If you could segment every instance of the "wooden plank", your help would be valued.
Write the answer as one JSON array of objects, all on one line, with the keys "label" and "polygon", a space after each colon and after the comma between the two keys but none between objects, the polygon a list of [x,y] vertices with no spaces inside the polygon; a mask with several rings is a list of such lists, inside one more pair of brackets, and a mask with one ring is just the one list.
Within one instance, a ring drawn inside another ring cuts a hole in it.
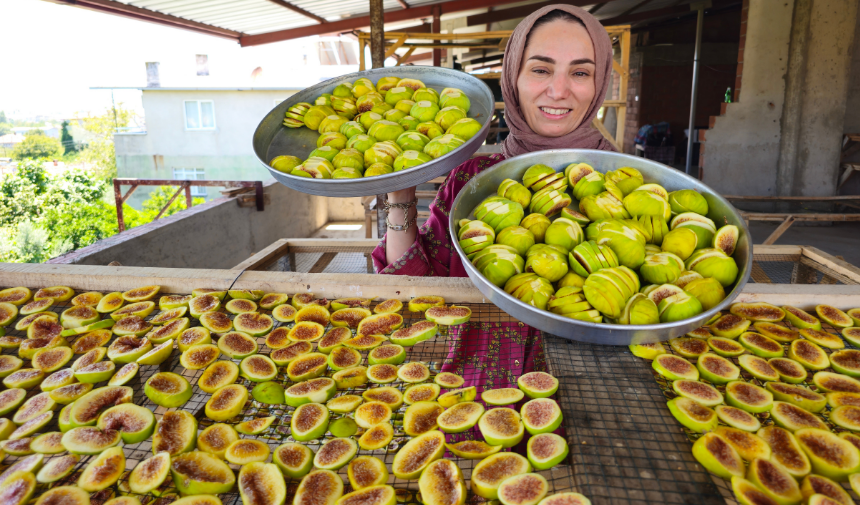
[{"label": "wooden plank", "polygon": [[860,221],[860,214],[838,214],[816,213],[798,214],[776,213],[762,213],[742,212],[743,219],[754,221],[783,221],[791,214],[796,221],[828,222],[832,221],[845,222],[849,222]]},{"label": "wooden plank", "polygon": [[751,273],[751,278],[757,283],[772,283],[772,281],[766,273],[762,268],[759,263],[754,261],[752,266]]},{"label": "wooden plank", "polygon": [[860,285],[830,285],[808,284],[760,284],[750,283],[745,286],[740,295],[736,298],[734,302],[753,302],[764,301],[778,306],[789,305],[808,310],[814,310],[814,305],[823,304],[831,305],[844,310],[860,306]]},{"label": "wooden plank", "polygon": [[259,270],[266,267],[284,255],[289,249],[289,243],[288,239],[279,239],[260,251],[256,253],[244,261],[232,268],[232,270]]},{"label": "wooden plank", "polygon": [[399,57],[395,65],[395,66],[399,66],[407,61],[414,52],[417,49],[413,47],[414,48],[409,48],[405,54]]},{"label": "wooden plank", "polygon": [[403,34],[398,37],[397,42],[395,42],[389,47],[384,56],[384,60],[388,58],[395,54],[396,50],[400,48],[406,41],[408,37],[408,34]]},{"label": "wooden plank", "polygon": [[322,273],[325,269],[331,262],[336,257],[337,253],[335,252],[327,252],[323,253],[310,269],[308,273]]},{"label": "wooden plank", "polygon": [[771,245],[755,244],[753,247],[753,255],[798,255],[802,254],[802,246],[792,245]]},{"label": "wooden plank", "polygon": [[795,220],[793,216],[789,215],[765,240],[763,243],[765,245],[771,245],[775,243],[791,226]]},{"label": "wooden plank", "polygon": [[796,196],[751,196],[725,195],[723,197],[728,200],[741,201],[827,201],[860,200],[860,195],[843,195],[818,197]]},{"label": "wooden plank", "polygon": [[617,144],[615,140],[611,134],[606,128],[601,121],[595,118],[592,123],[592,124],[613,146],[616,150],[620,152],[622,151]]},{"label": "wooden plank", "polygon": [[807,257],[855,281],[860,282],[860,268],[827,253],[817,248],[809,246],[804,246],[802,254]]}]

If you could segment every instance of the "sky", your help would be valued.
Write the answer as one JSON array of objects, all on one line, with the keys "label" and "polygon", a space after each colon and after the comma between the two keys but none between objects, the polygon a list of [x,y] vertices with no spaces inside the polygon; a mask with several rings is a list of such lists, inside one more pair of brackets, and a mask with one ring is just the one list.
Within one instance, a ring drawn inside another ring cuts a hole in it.
[{"label": "sky", "polygon": [[[133,87],[146,85],[145,62],[160,62],[161,87],[209,86],[306,87],[322,79],[357,70],[357,67],[305,67],[305,54],[312,62],[317,56],[317,37],[244,48],[232,41],[165,26],[38,0],[1,0],[0,16],[4,38],[0,84],[0,109],[11,117],[24,118],[45,115],[59,118],[100,113],[111,105],[111,90],[90,90],[94,87]],[[139,90],[115,90],[113,99],[142,114]],[[210,76],[196,76],[196,54],[208,54]],[[262,76],[253,81],[250,74],[256,67],[263,67]]]}]

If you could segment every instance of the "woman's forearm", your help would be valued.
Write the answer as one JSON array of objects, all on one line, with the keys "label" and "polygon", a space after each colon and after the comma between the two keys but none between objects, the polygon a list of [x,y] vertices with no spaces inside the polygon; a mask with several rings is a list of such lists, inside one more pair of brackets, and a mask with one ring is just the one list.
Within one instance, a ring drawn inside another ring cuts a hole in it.
[{"label": "woman's forearm", "polygon": [[[389,228],[387,231],[386,246],[386,261],[390,264],[402,257],[405,252],[410,248],[415,241],[417,236],[417,223],[414,223],[405,230],[399,232]],[[417,206],[412,206],[405,210],[398,208],[391,208],[388,215],[389,222],[395,225],[402,225],[415,219],[417,215]],[[389,203],[407,203],[414,200],[416,188],[413,187],[387,194]]]}]

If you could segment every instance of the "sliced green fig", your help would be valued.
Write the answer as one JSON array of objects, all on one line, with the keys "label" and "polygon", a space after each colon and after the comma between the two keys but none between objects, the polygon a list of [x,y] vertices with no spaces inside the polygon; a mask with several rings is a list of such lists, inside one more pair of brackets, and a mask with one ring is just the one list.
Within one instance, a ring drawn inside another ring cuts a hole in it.
[{"label": "sliced green fig", "polygon": [[[153,326],[146,320],[139,316],[131,315],[118,320],[111,329],[115,334],[124,337],[141,337],[152,330]],[[150,342],[146,339],[142,339],[148,343]]]},{"label": "sliced green fig", "polygon": [[860,393],[840,392],[833,392],[825,394],[829,405],[834,408],[844,405],[860,406]]},{"label": "sliced green fig", "polygon": [[747,412],[738,408],[725,405],[719,405],[713,409],[720,421],[732,427],[751,432],[755,432],[761,428],[761,424],[758,418]]},{"label": "sliced green fig", "polygon": [[31,447],[32,438],[21,438],[23,439],[11,440],[5,440],[0,443],[0,448],[5,454],[15,456],[27,456],[33,454],[34,452]]},{"label": "sliced green fig", "polygon": [[277,375],[278,369],[274,362],[267,356],[258,354],[246,357],[240,363],[240,375],[253,382],[265,382],[274,379]]},{"label": "sliced green fig", "polygon": [[31,449],[40,454],[56,454],[65,452],[65,449],[62,444],[62,432],[48,432],[35,437],[31,443]]},{"label": "sliced green fig", "polygon": [[313,349],[313,345],[309,342],[300,341],[302,342],[291,342],[285,346],[274,350],[270,355],[270,357],[275,364],[279,366],[286,366],[297,358],[310,353]]},{"label": "sliced green fig", "polygon": [[497,406],[509,405],[517,403],[526,395],[520,389],[514,388],[500,388],[502,389],[486,390],[481,393],[481,399],[487,404]]},{"label": "sliced green fig", "polygon": [[351,329],[356,329],[361,321],[371,316],[371,312],[365,308],[346,308],[337,310],[331,314],[330,322],[332,326],[340,328]]},{"label": "sliced green fig", "polygon": [[148,438],[153,432],[155,425],[155,420],[154,416],[150,410],[135,404],[129,403],[115,406],[110,408],[100,415],[97,425],[98,428],[105,431],[110,430],[115,430],[121,433],[122,439],[125,444],[132,444],[140,442]]},{"label": "sliced green fig", "polygon": [[344,346],[361,351],[369,351],[385,343],[388,339],[381,335],[359,335],[344,342]]},{"label": "sliced green fig", "polygon": [[[563,492],[551,495],[543,499],[538,505],[591,505],[591,501],[581,494],[573,492]],[[758,505],[764,505],[763,503]]]},{"label": "sliced green fig", "polygon": [[702,378],[716,384],[725,384],[737,379],[740,375],[740,369],[726,358],[711,353],[707,353],[700,356],[697,361],[696,367]]},{"label": "sliced green fig", "polygon": [[290,305],[282,304],[272,309],[272,317],[276,320],[283,323],[293,322],[298,311]]},{"label": "sliced green fig", "polygon": [[335,383],[338,389],[346,389],[360,387],[368,382],[367,367],[359,366],[337,372],[331,376]]},{"label": "sliced green fig", "polygon": [[266,416],[268,417],[257,418],[239,423],[235,426],[235,430],[240,433],[248,435],[256,435],[261,433],[270,427],[272,423],[276,420],[276,416]]},{"label": "sliced green fig", "polygon": [[178,407],[185,404],[192,396],[193,390],[191,386],[185,378],[180,375],[170,372],[158,372],[150,377],[145,384],[144,391],[146,395],[151,401],[157,405],[168,408]]},{"label": "sliced green fig", "polygon": [[[44,379],[40,385],[40,389],[45,392],[49,392],[58,388],[72,384],[77,382],[74,370],[69,368],[55,372]],[[2,406],[2,400],[0,400],[0,406]]]},{"label": "sliced green fig", "polygon": [[849,505],[853,504],[853,500],[845,489],[835,481],[819,475],[808,475],[802,480],[800,489],[804,499],[808,499],[812,496],[817,494],[826,496],[838,503],[844,505]]},{"label": "sliced green fig", "polygon": [[852,318],[848,314],[837,308],[829,305],[822,304],[815,306],[815,311],[819,318],[836,328],[846,328],[854,325]]},{"label": "sliced green fig", "polygon": [[448,389],[452,389],[461,387],[466,381],[459,375],[449,372],[441,372],[434,377],[434,382],[441,387]]},{"label": "sliced green fig", "polygon": [[258,307],[254,301],[245,299],[232,299],[224,305],[225,310],[226,310],[232,314],[239,314],[249,312],[253,312],[257,311]]},{"label": "sliced green fig", "polygon": [[391,419],[392,413],[391,407],[387,404],[379,401],[369,401],[359,406],[354,413],[354,417],[357,424],[363,428],[368,429],[375,425],[388,422]]},{"label": "sliced green fig", "polygon": [[730,308],[730,313],[753,321],[772,322],[778,322],[783,320],[785,316],[785,312],[780,308],[766,302],[753,302],[749,303],[733,303]]},{"label": "sliced green fig", "polygon": [[681,397],[677,397],[667,402],[667,406],[674,417],[684,426],[693,431],[700,432],[712,431],[717,425],[718,419],[716,414],[713,410],[687,398]]},{"label": "sliced green fig", "polygon": [[216,361],[210,365],[203,373],[198,380],[197,385],[203,391],[210,394],[214,393],[221,388],[232,384],[238,379],[239,373],[239,367],[231,361]]},{"label": "sliced green fig", "polygon": [[27,389],[31,389],[40,384],[45,376],[45,372],[36,368],[29,368],[25,369],[21,368],[4,377],[2,382],[5,387],[11,389],[16,388]]},{"label": "sliced green fig", "polygon": [[287,367],[287,373],[290,380],[294,382],[299,382],[312,379],[321,376],[325,371],[328,365],[327,360],[327,356],[321,353],[307,353],[291,361]]},{"label": "sliced green fig", "polygon": [[566,440],[562,437],[553,433],[544,433],[533,436],[529,440],[527,446],[527,456],[529,461],[536,470],[547,470],[559,464],[566,459],[569,453],[569,448]]},{"label": "sliced green fig", "polygon": [[403,395],[397,388],[391,387],[376,387],[368,389],[362,393],[362,396],[365,401],[372,402],[381,402],[387,404],[392,411],[399,409],[403,402]]},{"label": "sliced green fig", "polygon": [[152,349],[152,345],[150,341],[144,338],[137,338],[133,336],[122,336],[109,345],[107,352],[107,358],[116,363],[127,363],[135,361],[139,358],[147,353]]},{"label": "sliced green fig", "polygon": [[244,408],[249,396],[247,389],[243,386],[235,384],[231,384],[217,389],[205,406],[205,413],[207,417],[215,421],[226,421],[238,415]]},{"label": "sliced green fig", "polygon": [[792,433],[786,429],[775,426],[770,426],[759,429],[757,434],[771,449],[771,460],[779,464],[788,471],[789,474],[798,479],[803,477],[811,472],[811,465],[807,456],[803,451]]},{"label": "sliced green fig", "polygon": [[458,403],[473,401],[477,395],[476,387],[470,385],[470,387],[452,390],[441,395],[438,399],[439,404],[446,408],[448,408]]},{"label": "sliced green fig", "polygon": [[800,339],[791,342],[787,357],[799,363],[805,368],[811,370],[822,370],[828,367],[830,363],[827,354],[816,344],[804,339]]},{"label": "sliced green fig", "polygon": [[376,365],[372,365],[367,368],[367,378],[372,382],[379,384],[388,384],[394,382],[397,378],[398,366],[387,364],[378,364]]},{"label": "sliced green fig", "polygon": [[183,352],[194,345],[205,344],[211,344],[211,331],[203,327],[193,327],[187,329],[181,333],[177,339],[177,345],[180,351]]},{"label": "sliced green fig", "polygon": [[93,308],[88,306],[75,306],[63,311],[60,316],[60,322],[64,328],[69,329],[85,326],[98,321],[101,315]]},{"label": "sliced green fig", "polygon": [[343,494],[343,479],[334,472],[326,470],[314,470],[306,475],[301,481],[295,492],[295,496],[293,501],[293,505],[335,505],[337,501]]},{"label": "sliced green fig", "polygon": [[233,359],[241,359],[255,354],[258,350],[258,346],[255,339],[245,333],[234,331],[223,335],[218,342],[218,348],[226,355]]},{"label": "sliced green fig", "polygon": [[390,313],[394,313],[398,312],[403,309],[403,304],[398,300],[394,299],[390,299],[384,301],[377,304],[373,311],[375,314]]},{"label": "sliced green fig", "polygon": [[788,327],[777,324],[766,322],[757,322],[753,324],[754,329],[759,333],[780,343],[789,343],[801,337],[798,332],[790,329]]},{"label": "sliced green fig", "polygon": [[337,346],[328,355],[328,364],[331,369],[338,371],[360,365],[363,359],[361,354],[357,351],[344,346]]},{"label": "sliced green fig", "polygon": [[46,412],[20,425],[9,435],[8,440],[14,440],[21,439],[32,435],[41,430],[53,419],[54,413],[52,412]]},{"label": "sliced green fig", "polygon": [[794,384],[785,384],[777,382],[770,382],[766,385],[766,389],[771,392],[775,400],[790,403],[810,412],[817,413],[824,409],[827,403],[827,397],[813,391],[806,387]]},{"label": "sliced green fig", "polygon": [[104,451],[91,461],[80,475],[77,484],[83,490],[91,493],[105,489],[117,482],[125,470],[126,462],[122,447],[112,447]]},{"label": "sliced green fig", "polygon": [[364,308],[370,307],[372,300],[358,297],[347,298],[342,298],[336,299],[331,301],[331,308],[334,310],[342,310],[342,309],[359,307]]},{"label": "sliced green fig", "polygon": [[5,416],[19,408],[25,400],[27,393],[26,389],[18,388],[14,388],[10,389],[7,389],[0,392],[0,416]]},{"label": "sliced green fig", "polygon": [[822,347],[833,349],[841,349],[845,347],[844,341],[837,336],[821,330],[807,329],[800,329],[799,334],[806,339]]},{"label": "sliced green fig", "polygon": [[122,293],[122,298],[131,303],[140,302],[150,300],[156,296],[160,290],[160,286],[156,286],[145,286],[126,291]]},{"label": "sliced green fig", "polygon": [[813,472],[839,482],[847,482],[849,476],[860,468],[860,451],[849,442],[828,431],[816,429],[801,429],[794,433],[796,439],[801,448],[808,457],[812,466]]},{"label": "sliced green fig", "polygon": [[343,414],[352,412],[364,401],[362,397],[355,395],[345,395],[333,398],[326,403],[327,408],[332,412]]},{"label": "sliced green fig", "polygon": [[452,305],[447,307],[443,307],[435,306],[428,309],[425,313],[427,320],[444,325],[456,325],[463,324],[469,321],[471,317],[471,311],[468,307]]},{"label": "sliced green fig", "polygon": [[718,426],[713,432],[721,436],[737,451],[741,458],[747,461],[751,461],[757,458],[766,460],[770,458],[771,450],[767,443],[757,435],[744,430],[725,426]]},{"label": "sliced green fig", "polygon": [[410,362],[400,366],[397,373],[397,377],[403,382],[412,384],[424,382],[430,378],[430,371],[426,365],[420,362]]},{"label": "sliced green fig", "polygon": [[499,445],[494,446],[482,441],[467,440],[452,444],[446,444],[447,449],[453,454],[463,459],[483,459],[499,452],[503,447]]},{"label": "sliced green fig", "polygon": [[269,446],[265,443],[259,440],[253,439],[239,439],[230,444],[225,452],[224,457],[228,462],[237,465],[245,465],[257,462],[264,462],[269,458],[270,452]]},{"label": "sliced green fig", "polygon": [[255,312],[245,312],[247,313],[238,314],[233,320],[234,327],[237,331],[245,333],[254,337],[260,337],[270,332],[275,324],[269,315]]},{"label": "sliced green fig", "polygon": [[725,357],[732,357],[739,356],[745,352],[745,348],[741,344],[734,340],[723,337],[711,337],[707,339],[708,346],[718,355]]},{"label": "sliced green fig", "polygon": [[504,505],[537,505],[546,495],[549,489],[549,484],[542,475],[534,473],[527,473],[510,477],[504,480],[500,485],[497,492],[498,492],[499,501]]},{"label": "sliced green fig", "polygon": [[436,402],[418,402],[409,406],[404,414],[403,421],[404,432],[408,435],[414,437],[438,428],[437,419],[446,410]]},{"label": "sliced green fig", "polygon": [[459,433],[468,430],[476,425],[484,413],[485,409],[481,404],[474,402],[464,402],[455,405],[446,410],[437,418],[437,422],[441,430],[447,433]]},{"label": "sliced green fig", "polygon": [[790,306],[782,306],[782,308],[786,314],[786,318],[791,324],[793,326],[799,329],[809,328],[821,330],[821,323],[819,319],[805,311],[801,309]]},{"label": "sliced green fig", "polygon": [[217,311],[221,306],[221,301],[218,297],[211,294],[204,294],[194,297],[189,303],[189,312],[191,316],[199,319],[205,313]]},{"label": "sliced green fig", "polygon": [[213,455],[202,451],[194,451],[175,455],[169,465],[173,480],[180,493],[193,495],[204,494],[216,494],[225,493],[231,490],[236,480],[234,473],[225,462]]},{"label": "sliced green fig", "polygon": [[334,438],[324,443],[319,449],[314,457],[314,467],[322,469],[335,471],[345,466],[354,457],[358,450],[358,446],[356,442],[349,438]]},{"label": "sliced green fig", "polygon": [[[265,344],[270,348],[274,350],[284,348],[293,343],[293,342],[289,337],[289,328],[285,326],[281,326],[271,331],[265,338]],[[305,344],[310,345],[307,341]]]},{"label": "sliced green fig", "polygon": [[403,394],[403,400],[406,404],[410,405],[420,401],[433,401],[437,399],[441,390],[440,386],[436,384],[420,384],[408,387]]},{"label": "sliced green fig", "polygon": [[264,296],[264,292],[260,290],[245,290],[231,289],[227,292],[231,298],[236,299],[255,300],[253,301],[259,300]]},{"label": "sliced green fig", "polygon": [[273,453],[272,457],[273,463],[279,467],[286,477],[296,479],[300,479],[309,473],[313,467],[313,461],[314,453],[307,446],[297,443],[286,443],[279,446]]},{"label": "sliced green fig", "polygon": [[808,411],[795,405],[785,402],[775,401],[770,412],[771,417],[776,425],[793,432],[802,429],[812,428],[813,429],[828,429],[826,424],[820,418]]},{"label": "sliced green fig", "polygon": [[[844,339],[856,347],[860,347],[860,327],[854,327],[842,329],[841,333]],[[854,310],[860,310],[859,308]],[[860,312],[857,313],[860,315]],[[0,340],[2,340],[1,336]]]},{"label": "sliced green fig", "polygon": [[336,505],[395,505],[397,501],[396,498],[396,493],[393,487],[386,485],[377,485],[363,488],[344,495],[336,501]]},{"label": "sliced green fig", "polygon": [[[353,337],[352,333],[348,328],[340,327],[336,327],[328,331],[317,344],[318,351],[328,355],[334,348],[342,345]],[[267,345],[268,343],[268,336],[267,338]]]},{"label": "sliced green fig", "polygon": [[755,378],[764,381],[777,381],[780,377],[776,370],[764,359],[754,355],[746,354],[738,357],[738,363],[740,367]]},{"label": "sliced green fig", "polygon": [[506,408],[495,408],[486,411],[479,421],[478,426],[485,440],[492,445],[500,445],[506,448],[511,447],[517,444],[522,440],[524,432],[524,426],[520,416],[516,411]]},{"label": "sliced green fig", "polygon": [[364,319],[358,324],[357,331],[357,335],[385,335],[390,334],[399,328],[403,325],[403,317],[395,313],[377,313]]},{"label": "sliced green fig", "polygon": [[753,459],[750,463],[746,476],[750,482],[757,486],[767,495],[778,503],[785,504],[797,504],[804,498],[797,482],[789,472],[782,466],[766,459]]},{"label": "sliced green fig", "polygon": [[729,479],[734,476],[741,477],[744,475],[744,466],[743,461],[738,453],[726,439],[716,433],[710,432],[705,434],[694,443],[692,452],[694,457],[705,469],[718,476],[725,479]]},{"label": "sliced green fig", "polygon": [[738,342],[753,354],[760,357],[767,358],[782,357],[784,354],[784,350],[781,344],[772,339],[760,334],[751,332],[745,332],[738,338]]},{"label": "sliced green fig", "polygon": [[841,392],[860,393],[860,380],[840,374],[829,372],[816,372],[813,376],[813,383],[817,386],[819,390],[826,392]]},{"label": "sliced green fig", "polygon": [[407,347],[413,346],[420,342],[431,339],[438,334],[438,324],[432,321],[420,321],[408,327],[398,329],[391,334],[391,343]]},{"label": "sliced green fig", "polygon": [[853,377],[860,377],[860,350],[852,349],[847,350],[842,350],[831,353],[829,357],[831,366],[836,372]]},{"label": "sliced green fig", "polygon": [[383,364],[397,365],[403,363],[406,358],[406,352],[403,346],[394,344],[385,344],[371,350],[368,354],[368,362],[370,365]]},{"label": "sliced green fig", "polygon": [[17,337],[11,336],[0,336],[0,349],[14,349],[19,347],[23,343],[25,339]]},{"label": "sliced green fig", "polygon": [[759,413],[769,411],[773,406],[773,395],[768,391],[756,385],[740,381],[733,381],[726,384],[725,395],[727,404],[752,413]]},{"label": "sliced green fig", "polygon": [[389,445],[393,439],[394,433],[392,425],[387,422],[382,422],[369,427],[361,436],[358,441],[359,446],[364,450],[374,450],[381,449]]},{"label": "sliced green fig", "polygon": [[673,381],[672,386],[675,393],[682,397],[695,401],[701,405],[708,407],[713,407],[723,403],[723,395],[714,387],[706,383],[696,381],[681,380],[677,381]]},{"label": "sliced green fig", "polygon": [[227,333],[233,329],[233,321],[228,314],[217,311],[212,311],[199,315],[200,326],[212,333]]},{"label": "sliced green fig", "polygon": [[717,336],[733,339],[737,338],[748,329],[751,324],[750,320],[734,314],[727,314],[722,316],[709,326],[712,333]]},{"label": "sliced green fig", "polygon": [[195,448],[197,435],[197,422],[194,416],[186,411],[167,411],[157,423],[152,439],[152,450],[154,455],[162,451],[168,452],[174,459],[177,455],[191,451]]},{"label": "sliced green fig", "polygon": [[530,472],[532,468],[528,460],[521,455],[511,452],[502,452],[488,456],[478,463],[472,471],[470,486],[473,493],[488,500],[498,499],[498,487],[507,478]]},{"label": "sliced green fig", "polygon": [[521,408],[520,412],[523,424],[526,430],[532,435],[554,431],[561,425],[562,419],[562,413],[560,408],[554,400],[546,398],[538,398],[525,403]]},{"label": "sliced green fig", "polygon": [[61,432],[61,433],[65,433],[73,427],[71,423],[70,413],[74,403],[67,405],[62,408],[58,417],[58,426]]},{"label": "sliced green fig", "polygon": [[9,325],[14,321],[18,314],[18,307],[10,303],[0,302],[0,327],[5,327]]},{"label": "sliced green fig", "polygon": [[298,407],[294,412],[291,419],[291,432],[294,439],[298,441],[307,441],[317,439],[326,433],[329,423],[330,414],[328,410],[324,405],[316,403],[307,403]]},{"label": "sliced green fig", "polygon": [[326,377],[321,377],[313,379],[295,384],[286,389],[284,393],[286,404],[290,406],[297,407],[306,403],[317,403],[321,404],[329,400],[337,391],[336,383],[333,379]]},{"label": "sliced green fig", "polygon": [[669,340],[669,343],[673,350],[679,355],[685,358],[695,358],[708,351],[709,347],[706,341],[698,338],[688,337],[677,337]]},{"label": "sliced green fig", "polygon": [[101,298],[95,308],[99,313],[110,313],[115,311],[122,307],[125,302],[120,292],[112,292]]},{"label": "sliced green fig", "polygon": [[433,430],[413,438],[401,447],[395,456],[392,465],[392,472],[395,477],[406,480],[416,480],[428,465],[443,456],[445,451],[445,437],[442,432]]},{"label": "sliced green fig", "polygon": [[171,464],[171,459],[169,454],[165,452],[161,452],[151,457],[139,462],[130,473],[128,480],[129,488],[133,493],[140,494],[146,494],[151,492],[161,486],[170,474]]},{"label": "sliced green fig", "polygon": [[189,327],[190,321],[188,318],[181,317],[172,320],[146,334],[146,338],[155,344],[161,344],[176,339]]},{"label": "sliced green fig", "polygon": [[239,439],[236,431],[232,426],[221,423],[215,423],[203,430],[200,434],[197,440],[197,449],[212,454],[219,458],[223,459],[227,449],[231,443]]},{"label": "sliced green fig", "polygon": [[44,484],[48,484],[56,482],[66,477],[74,471],[80,460],[80,456],[71,454],[50,459],[39,471],[36,476],[36,480],[40,483]]},{"label": "sliced green fig", "polygon": [[188,347],[180,356],[180,364],[188,370],[197,370],[205,368],[215,363],[222,351],[219,348],[211,344],[199,344]]},{"label": "sliced green fig", "polygon": [[254,462],[243,466],[240,470],[237,483],[243,503],[247,505],[283,505],[286,499],[287,493],[286,484],[280,471],[276,465],[269,463]]},{"label": "sliced green fig", "polygon": [[[57,405],[55,401],[50,397],[48,393],[41,393],[31,397],[19,407],[12,419],[16,425],[20,425],[37,417],[45,413],[53,411]],[[10,392],[15,390],[6,390]]]},{"label": "sliced green fig", "polygon": [[805,381],[807,377],[807,372],[801,364],[789,358],[773,358],[767,361],[777,373],[783,382],[795,384]]},{"label": "sliced green fig", "polygon": [[24,305],[32,296],[31,290],[25,287],[14,287],[0,290],[0,302],[5,303],[9,303],[16,306]]},{"label": "sliced green fig", "polygon": [[348,479],[352,488],[356,490],[372,486],[382,485],[387,482],[389,475],[387,468],[384,462],[375,457],[369,456],[360,456],[350,461],[347,469]]},{"label": "sliced green fig", "polygon": [[133,394],[132,388],[123,386],[106,386],[91,391],[74,401],[74,405],[69,409],[69,420],[71,425],[76,426],[94,426],[100,414],[105,410],[116,405],[132,402]]},{"label": "sliced green fig", "polygon": [[833,409],[830,414],[830,419],[832,423],[840,427],[854,431],[860,431],[860,407],[847,405],[844,405]]},{"label": "sliced green fig", "polygon": [[663,354],[654,358],[652,362],[652,368],[664,377],[670,380],[698,380],[699,376],[699,371],[695,366],[685,359],[671,354]]},{"label": "sliced green fig", "polygon": [[330,321],[330,312],[324,307],[317,305],[309,305],[300,309],[297,313],[295,318],[295,322],[298,323],[309,321],[317,323],[324,327],[328,325]]}]

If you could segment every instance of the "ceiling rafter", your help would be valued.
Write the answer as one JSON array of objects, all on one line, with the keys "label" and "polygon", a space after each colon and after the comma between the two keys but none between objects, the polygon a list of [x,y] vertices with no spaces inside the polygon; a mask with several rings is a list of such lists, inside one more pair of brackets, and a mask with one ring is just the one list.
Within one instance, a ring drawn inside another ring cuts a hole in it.
[{"label": "ceiling rafter", "polygon": [[327,20],[315,14],[293,4],[285,0],[268,0],[268,1],[314,20],[321,24],[327,23]]}]

